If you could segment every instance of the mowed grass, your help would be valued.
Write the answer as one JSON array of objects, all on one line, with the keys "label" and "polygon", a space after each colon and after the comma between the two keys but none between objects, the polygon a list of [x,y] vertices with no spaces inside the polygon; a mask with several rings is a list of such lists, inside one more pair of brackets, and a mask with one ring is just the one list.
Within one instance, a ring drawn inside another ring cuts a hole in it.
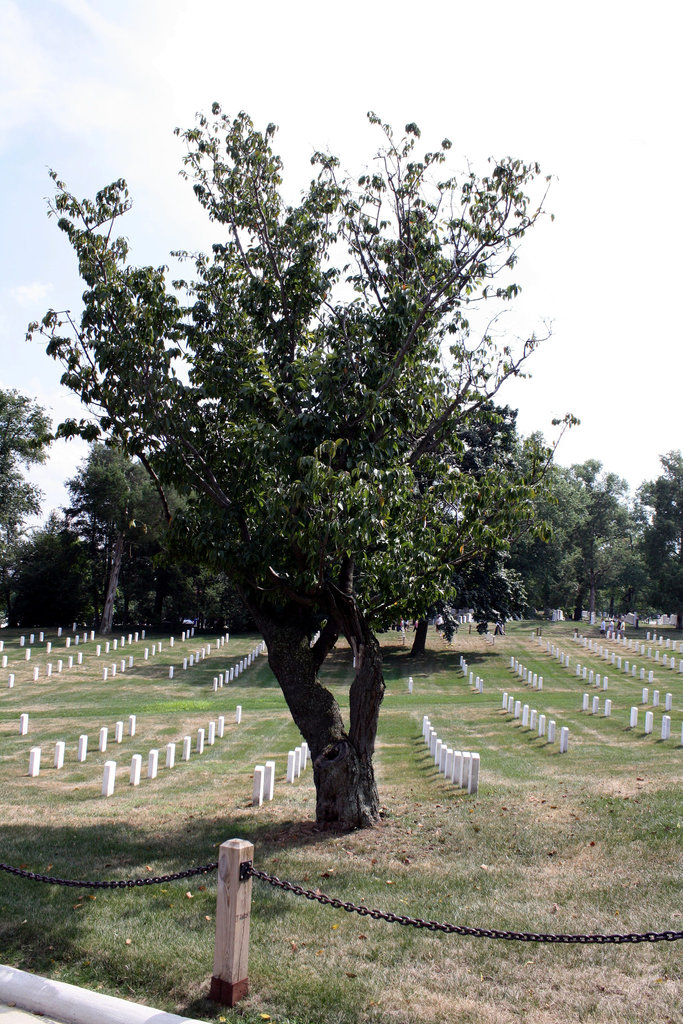
[{"label": "mowed grass", "polygon": [[[414,662],[393,633],[383,637],[387,686],[377,745],[376,768],[385,817],[376,829],[342,835],[316,830],[315,798],[310,767],[292,787],[285,784],[286,754],[300,739],[264,656],[235,683],[213,693],[211,680],[254,647],[258,637],[234,637],[217,653],[214,636],[179,644],[144,663],[141,650],[155,639],[131,647],[136,666],[103,683],[101,667],[129,654],[129,649],[96,660],[94,643],[84,646],[84,664],[46,679],[44,646],[35,645],[27,668],[17,642],[4,635],[10,665],[0,676],[1,861],[43,873],[82,879],[145,877],[215,861],[221,841],[238,836],[254,842],[257,868],[345,900],[421,918],[489,928],[558,933],[683,931],[683,748],[683,676],[638,656],[635,664],[653,670],[661,698],[652,735],[644,736],[641,684],[577,645],[571,624],[544,625],[543,633],[572,657],[567,670],[532,641],[532,624],[521,622],[491,646],[475,633],[461,632],[450,648],[430,630],[428,654]],[[682,1018],[682,942],[613,945],[545,945],[466,938],[403,927],[320,906],[254,880],[248,998],[231,1011],[206,1000],[213,963],[215,875],[127,891],[93,892],[37,884],[0,873],[0,962],[211,1021],[287,1021],[298,1024],[380,1022],[680,1022]],[[424,713],[447,744],[481,753],[480,793],[471,797],[439,776],[421,738]],[[524,727],[500,707],[505,690],[570,732],[568,755]],[[325,679],[345,708],[352,670],[349,649],[341,643],[326,666]],[[275,800],[259,809],[251,807],[252,767],[268,758],[276,761]],[[599,694],[575,676],[576,660],[610,677],[597,715],[582,713],[582,693]],[[225,714],[227,735],[199,756],[194,752],[196,729]],[[207,660],[169,681],[167,669],[210,640],[214,646]],[[545,679],[542,692],[534,691],[508,668],[511,654]],[[108,758],[119,763],[114,797],[101,798],[102,768]],[[484,680],[484,694],[474,694],[459,668],[460,653]],[[666,692],[673,693],[671,740],[658,739]],[[132,753],[144,757],[141,786],[127,784]],[[29,749],[42,746],[42,774],[28,778]],[[160,750],[159,778],[146,779],[147,754],[153,746]],[[53,769],[54,742],[68,744],[64,769]],[[89,734],[87,763],[76,762],[78,736]],[[164,769],[166,742],[177,742],[175,769]],[[194,737],[191,761],[180,761],[182,736]],[[110,729],[107,753],[96,750],[100,726]],[[19,713],[30,713],[29,735],[19,737]],[[630,706],[639,705],[638,729],[628,729]],[[125,724],[123,744],[113,744],[114,722]],[[136,737],[126,734],[129,714],[137,715]],[[602,714],[606,694],[613,702],[611,719]],[[8,670],[16,673],[15,689],[5,689]],[[244,709],[240,727],[233,720],[237,704]],[[35,663],[42,667],[38,683],[31,681]]]}]

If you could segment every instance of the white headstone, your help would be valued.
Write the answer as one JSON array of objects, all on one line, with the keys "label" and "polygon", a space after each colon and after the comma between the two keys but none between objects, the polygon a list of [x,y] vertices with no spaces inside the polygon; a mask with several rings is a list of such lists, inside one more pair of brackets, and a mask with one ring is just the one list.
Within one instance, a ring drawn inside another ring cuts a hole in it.
[{"label": "white headstone", "polygon": [[60,769],[64,766],[65,746],[65,741],[57,741],[55,745],[54,766],[56,769]]},{"label": "white headstone", "polygon": [[480,755],[476,752],[470,754],[470,759],[468,779],[468,793],[473,795],[478,792],[480,765]]},{"label": "white headstone", "polygon": [[275,762],[271,760],[265,762],[264,769],[264,799],[269,800],[273,800],[274,790]]},{"label": "white headstone", "polygon": [[88,738],[87,734],[81,734],[79,738],[78,746],[77,759],[80,762],[85,762],[87,755],[88,742]]},{"label": "white headstone", "polygon": [[644,730],[647,735],[653,732],[654,722],[654,717],[653,712],[647,710],[645,717],[645,728]]},{"label": "white headstone", "polygon": [[37,777],[40,772],[41,750],[40,746],[30,748],[28,776],[32,777]]},{"label": "white headstone", "polygon": [[217,734],[218,738],[223,738],[224,734],[225,724],[225,720],[224,716],[219,716],[217,722]]},{"label": "white headstone", "polygon": [[257,765],[254,770],[253,783],[252,805],[260,807],[263,803],[264,789],[264,782],[265,766],[261,765]]},{"label": "white headstone", "polygon": [[562,726],[560,732],[560,753],[564,753],[568,752],[568,738],[569,730],[567,726]]},{"label": "white headstone", "polygon": [[149,751],[148,762],[148,778],[153,779],[157,777],[158,769],[158,749],[152,749]]},{"label": "white headstone", "polygon": [[29,723],[29,717],[28,713],[24,713],[20,715],[19,726],[19,735],[27,735],[28,731]]},{"label": "white headstone", "polygon": [[242,717],[242,706],[238,705],[235,712],[235,720],[236,724],[240,724]]},{"label": "white headstone", "polygon": [[130,774],[130,785],[134,786],[138,786],[140,782],[142,758],[140,754],[136,754],[132,756]]},{"label": "white headstone", "polygon": [[123,735],[123,722],[124,721],[120,720],[115,723],[114,734],[115,742],[119,745],[122,741]]},{"label": "white headstone", "polygon": [[102,789],[102,796],[107,797],[113,795],[115,786],[116,768],[116,761],[107,760],[104,765]]},{"label": "white headstone", "polygon": [[293,783],[296,776],[295,757],[295,752],[291,749],[288,753],[286,782]]},{"label": "white headstone", "polygon": [[107,748],[108,728],[105,726],[100,729],[99,736],[99,752],[105,752]]},{"label": "white headstone", "polygon": [[662,719],[661,734],[661,740],[668,740],[670,737],[671,723],[671,719],[669,715],[663,715]]},{"label": "white headstone", "polygon": [[136,731],[136,715],[129,715],[129,734],[131,737],[135,735]]},{"label": "white headstone", "polygon": [[605,699],[604,712],[605,717],[610,717],[611,713],[612,701],[609,699]]},{"label": "white headstone", "polygon": [[549,743],[555,742],[555,737],[556,725],[554,720],[550,720],[548,724],[548,731],[547,738]]},{"label": "white headstone", "polygon": [[638,711],[637,707],[631,707],[630,712],[630,728],[634,728],[637,727]]},{"label": "white headstone", "polygon": [[197,730],[197,735],[196,750],[198,754],[202,754],[204,750],[205,731],[202,727]]},{"label": "white headstone", "polygon": [[539,737],[545,735],[546,722],[546,718],[545,714],[540,714],[538,721],[538,733]]},{"label": "white headstone", "polygon": [[191,737],[186,735],[183,739],[183,750],[182,757],[184,761],[189,761],[191,752]]},{"label": "white headstone", "polygon": [[207,741],[208,745],[214,745],[215,741],[216,731],[216,722],[212,720],[213,721],[209,721],[208,726]]},{"label": "white headstone", "polygon": [[173,768],[175,764],[176,744],[173,742],[169,742],[166,746],[166,758],[165,763],[167,769]]}]

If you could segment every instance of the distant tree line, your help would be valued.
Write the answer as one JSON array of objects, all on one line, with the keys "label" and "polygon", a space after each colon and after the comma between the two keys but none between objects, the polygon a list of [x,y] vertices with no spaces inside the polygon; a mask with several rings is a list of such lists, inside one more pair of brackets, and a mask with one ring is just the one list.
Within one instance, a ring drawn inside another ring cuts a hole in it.
[{"label": "distant tree line", "polygon": [[[175,626],[189,619],[204,627],[254,628],[252,619],[225,575],[177,557],[169,545],[169,522],[181,501],[171,493],[163,501],[145,468],[115,448],[96,443],[67,486],[71,500],[67,508],[52,512],[43,526],[27,531],[26,520],[40,511],[40,491],[24,479],[22,470],[44,460],[50,437],[50,423],[40,406],[15,391],[0,392],[0,617],[10,625],[32,626],[78,621],[109,633],[115,625],[135,623]],[[683,456],[679,450],[661,456],[662,474],[655,480],[643,483],[631,499],[626,482],[594,460],[566,468],[550,463],[534,498],[537,519],[546,524],[546,530],[521,535],[498,552],[454,569],[449,586],[431,611],[442,616],[445,635],[450,636],[457,630],[459,609],[471,609],[479,627],[516,617],[549,616],[555,608],[577,621],[587,614],[676,614],[678,628],[683,628]],[[510,474],[525,474],[527,453],[516,432],[514,410],[489,407],[489,415],[461,438],[465,447],[464,469],[475,477],[495,467]],[[385,625],[415,620],[409,606],[391,609]],[[415,650],[418,654],[423,643],[425,618],[420,618]]]}]

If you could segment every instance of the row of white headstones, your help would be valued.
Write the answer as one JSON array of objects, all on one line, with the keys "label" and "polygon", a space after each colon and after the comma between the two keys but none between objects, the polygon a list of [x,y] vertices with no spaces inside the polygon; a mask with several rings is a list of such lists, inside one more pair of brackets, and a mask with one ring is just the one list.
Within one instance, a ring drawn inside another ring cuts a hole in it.
[{"label": "row of white headstones", "polygon": [[[264,800],[272,800],[274,795],[275,761],[267,761],[262,765],[256,765],[254,771],[253,782],[252,805],[261,807]],[[306,768],[310,754],[308,744],[304,741],[301,745],[288,752],[286,782],[292,785]]]},{"label": "row of white headstones", "polygon": [[[502,701],[502,707],[517,720],[521,718],[521,727],[527,727],[532,731],[537,729],[539,738],[546,734],[546,714],[538,714],[537,709],[533,709],[527,704],[522,705],[521,701],[504,691]],[[569,728],[563,725],[560,729],[560,753],[568,753]],[[553,744],[556,740],[556,721],[551,719],[547,723],[547,742]]]},{"label": "row of white headstones", "polygon": [[[527,727],[532,730],[537,729],[539,737],[546,735],[546,714],[538,714],[537,709],[530,709],[528,704],[522,705],[521,701],[515,699],[513,695],[503,692],[502,708],[512,714],[516,720],[521,718],[522,727]],[[533,672],[522,664],[519,660],[510,656],[510,667],[524,682],[531,683],[533,689],[543,690],[543,676]],[[560,729],[560,753],[568,753],[569,728],[563,725]],[[553,744],[556,740],[556,721],[551,719],[547,723],[547,742]],[[605,689],[608,682],[605,678]]]},{"label": "row of white headstones", "polygon": [[478,790],[480,767],[480,756],[478,752],[462,751],[449,747],[437,736],[436,731],[431,725],[430,718],[426,714],[423,718],[423,738],[433,758],[438,771],[460,788],[467,788],[468,794],[476,794]]},{"label": "row of white headstones", "polygon": [[[213,746],[217,738],[223,738],[225,734],[225,716],[219,716],[217,720],[209,722],[207,730],[201,728],[197,729],[196,746],[196,753],[203,754],[206,745]],[[30,747],[28,776],[37,777],[40,772],[42,747],[38,746]],[[134,754],[131,761],[130,783],[136,786],[140,782],[142,755]],[[55,744],[54,769],[64,768],[66,749],[66,742],[61,740]],[[80,734],[77,747],[77,762],[84,763],[87,759],[89,738],[88,734]],[[105,776],[108,790],[111,785],[111,792],[106,791],[103,783],[103,795],[111,795],[116,771],[116,762],[105,762]],[[156,778],[158,770],[159,750],[153,748],[148,755],[148,778]],[[166,744],[166,768],[174,768],[176,760],[176,742]],[[192,736],[184,736],[182,743],[182,761],[189,761],[191,756]],[[101,753],[106,752],[108,743],[108,726],[100,728],[98,749]],[[118,745],[123,741],[124,721],[117,721],[114,728],[114,740]],[[25,713],[20,716],[20,735],[27,735],[29,728],[29,715]],[[134,738],[136,731],[136,715],[130,715],[128,721],[128,735]],[[238,726],[242,719],[242,707],[238,705],[235,711],[235,721]],[[106,770],[106,764],[115,766]]]},{"label": "row of white headstones", "polygon": [[[600,657],[605,656],[602,645],[585,637],[574,637]],[[562,651],[546,641],[546,650],[554,656],[560,658],[562,664],[568,668],[570,658]],[[664,715],[661,724],[660,739],[671,739],[671,715]],[[645,734],[648,735],[654,731],[654,717],[652,712],[645,712]],[[638,709],[632,706],[629,727],[634,730],[638,725]],[[673,711],[674,705],[673,693],[665,693],[665,711]],[[583,679],[592,685],[594,676],[593,670],[583,666]],[[592,697],[592,715],[600,714],[600,701],[598,697]],[[659,708],[659,690],[652,690],[652,708]],[[605,699],[604,716],[608,719],[611,715],[612,701]],[[649,701],[649,688],[643,686],[641,702],[645,706]],[[582,711],[589,711],[589,693],[584,693]],[[595,687],[600,687],[600,675],[598,671],[595,675]],[[622,669],[622,658],[616,656],[616,667]],[[651,669],[648,674],[648,682],[654,682],[654,673]],[[645,669],[640,669],[640,682],[645,680]],[[577,664],[577,676],[581,675],[582,667]],[[607,676],[603,681],[603,689],[607,690]],[[668,646],[672,641],[675,649],[677,641],[666,640]],[[629,672],[628,659],[623,671]],[[636,666],[633,665],[632,677],[636,675]],[[683,725],[681,731],[681,742],[683,745]],[[672,657],[670,666],[674,667],[674,658]],[[659,643],[664,641],[664,637],[659,637]],[[612,664],[614,664],[614,655],[612,651]]]},{"label": "row of white headstones", "polygon": [[[627,659],[591,638],[587,638],[577,633],[573,639],[595,655],[602,658],[626,673],[630,671],[633,676],[637,675],[637,667]],[[636,640],[615,638],[614,642],[623,645],[634,654],[649,659],[670,670],[676,670],[676,659],[673,654],[664,653],[660,660],[660,651],[656,649],[653,657],[652,648]],[[666,648],[676,652],[678,644],[677,640],[665,639],[659,636],[659,645],[666,644]],[[678,658],[678,672],[683,674],[683,659]],[[640,680],[644,679],[645,668],[640,667]],[[648,681],[653,682],[653,670],[649,670]],[[549,649],[549,644],[546,640],[546,648]],[[646,637],[650,640],[649,632]],[[656,636],[653,642],[657,642]]]},{"label": "row of white headstones", "polygon": [[[576,665],[576,676],[599,688],[601,684],[601,676],[585,666]],[[546,640],[546,651],[559,660],[565,667],[569,668],[569,656]],[[665,714],[661,720],[661,740],[671,739],[671,717]],[[591,640],[576,636],[578,640],[599,656],[604,656],[603,647]],[[648,710],[645,717],[645,734],[652,734],[654,730],[654,714]],[[630,710],[630,728],[636,728],[638,723],[638,707],[632,706]],[[673,696],[669,691],[665,696],[665,711],[673,711]],[[606,699],[604,706],[604,717],[611,717],[612,703],[611,699]],[[652,695],[652,707],[658,707],[660,702],[660,691],[655,689]],[[599,698],[593,696],[591,714],[599,714]],[[649,701],[649,688],[643,687],[641,704],[647,705]],[[583,694],[582,711],[589,711],[589,695]],[[608,678],[606,675],[602,681],[603,691],[608,689]],[[654,682],[654,673],[650,669],[648,681]],[[644,680],[644,669],[640,669],[640,681]],[[629,663],[627,659],[623,670],[628,673]],[[617,657],[617,667],[621,669],[621,657]],[[632,666],[632,676],[636,675],[636,665]],[[683,725],[681,735],[681,743],[683,746]],[[542,640],[536,636],[536,641],[542,644]],[[614,653],[612,653],[612,663],[614,663]],[[673,657],[671,663],[673,668]],[[671,642],[667,640],[667,645]],[[677,643],[674,639],[673,644]]]},{"label": "row of white headstones", "polygon": [[[245,669],[253,664],[257,656],[265,651],[265,642],[261,641],[246,657],[216,676],[213,681],[214,692],[225,684],[238,678]],[[183,659],[182,668],[184,672],[211,654],[213,644],[209,643]],[[120,665],[116,663],[103,667],[103,682],[115,677],[119,668],[121,672],[134,667],[134,657],[130,654],[127,660],[122,658]],[[229,632],[222,637],[218,637],[214,645],[217,652],[229,642]],[[164,644],[160,641],[151,645],[151,657],[162,652]],[[41,675],[39,666],[35,666],[33,672],[33,680],[37,682]],[[8,678],[8,688],[13,688],[15,684],[15,674],[11,673]],[[53,673],[53,665],[50,661],[46,667],[46,677],[51,677]],[[60,658],[57,662],[56,674],[62,674],[63,662]],[[74,663],[74,655],[68,655],[68,669],[72,668]],[[150,656],[150,648],[145,647],[143,660],[147,661]],[[110,641],[104,643],[104,654],[110,654]],[[76,655],[78,665],[83,664],[83,651]],[[100,657],[102,653],[102,644],[97,644],[96,657]],[[114,639],[111,643],[113,651],[118,649],[118,640]],[[174,666],[169,666],[169,678],[174,679]],[[129,643],[138,642],[137,632],[134,641],[132,633],[128,638]],[[31,648],[26,648],[26,661],[30,660]],[[170,637],[169,646],[174,647],[175,637]],[[121,646],[125,647],[125,637],[121,637]],[[3,668],[7,657],[3,656]],[[47,648],[52,647],[48,641]],[[185,633],[181,638],[185,641]]]}]

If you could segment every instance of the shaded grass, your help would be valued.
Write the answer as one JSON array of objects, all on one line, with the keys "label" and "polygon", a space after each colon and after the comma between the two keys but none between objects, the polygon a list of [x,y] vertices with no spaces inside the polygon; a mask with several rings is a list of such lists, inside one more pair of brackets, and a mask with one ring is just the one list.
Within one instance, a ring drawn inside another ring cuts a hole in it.
[{"label": "shaded grass", "polygon": [[[572,675],[576,657],[602,672],[601,661],[574,652],[570,627],[559,623],[551,632],[574,658],[569,672],[531,643],[528,623],[490,647],[478,636],[460,635],[450,649],[432,634],[426,658],[412,662],[392,634],[384,638],[387,692],[380,722],[376,768],[385,815],[378,829],[344,835],[317,831],[313,822],[315,803],[310,771],[294,786],[283,785],[286,755],[298,736],[264,658],[228,689],[210,692],[218,662],[211,657],[185,678],[167,680],[167,663],[178,664],[180,646],[164,651],[154,668],[115,677],[116,687],[87,676],[24,684],[0,694],[0,771],[2,860],[67,877],[124,877],[167,873],[215,859],[221,841],[236,835],[255,843],[257,867],[346,900],[414,916],[484,927],[551,932],[680,930],[683,819],[680,735],[683,688],[677,673],[662,673],[659,689],[674,693],[671,742],[628,730],[628,709],[642,687],[610,671],[611,720],[580,712],[585,684]],[[254,881],[250,973],[251,995],[235,1010],[218,1009],[205,1000],[212,963],[215,882],[212,876],[127,892],[89,894],[19,881],[0,876],[0,961],[209,1020],[262,1020],[261,1013],[290,1022],[437,1021],[680,1021],[681,943],[629,946],[538,946],[467,939],[404,928],[319,906]],[[221,713],[229,726],[225,741],[134,790],[126,784],[129,757],[193,732]],[[473,798],[451,786],[438,774],[420,737],[424,713],[450,745],[479,751],[483,762],[480,792]],[[138,735],[122,744],[117,792],[109,801],[99,797],[103,761],[114,755],[92,753],[85,766],[74,764],[73,748],[81,731],[90,735],[130,713],[138,714]],[[570,752],[565,756],[523,728],[500,708],[503,689],[570,728]],[[252,765],[268,757],[275,760],[279,777],[273,805],[250,807]],[[345,709],[351,671],[349,651],[340,644],[326,666],[326,681]],[[510,653],[544,676],[544,690],[537,694],[509,672]],[[72,756],[62,772],[52,770],[50,743],[68,737]],[[484,695],[473,694],[458,667],[460,652],[485,682]],[[28,749],[39,741],[47,764],[39,779],[27,779]],[[229,664],[253,646],[253,638],[232,638],[219,657]],[[29,737],[16,734],[20,709],[32,715]],[[237,702],[245,709],[239,730],[231,717]]]}]

